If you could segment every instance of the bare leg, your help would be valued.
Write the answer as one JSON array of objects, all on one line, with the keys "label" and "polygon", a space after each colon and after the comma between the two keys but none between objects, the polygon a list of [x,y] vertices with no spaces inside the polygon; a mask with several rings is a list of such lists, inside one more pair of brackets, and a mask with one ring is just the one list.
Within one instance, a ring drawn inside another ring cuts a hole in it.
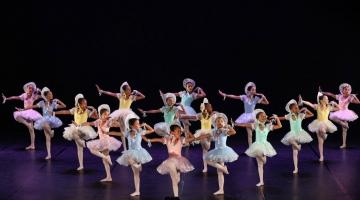
[{"label": "bare leg", "polygon": [[105,160],[108,164],[112,165],[112,162],[110,156],[106,155],[99,151],[95,149],[89,149],[92,154],[101,158]]},{"label": "bare leg", "polygon": [[207,161],[205,159],[206,153],[207,155],[208,150],[203,148],[202,150],[204,151],[202,151],[203,165],[204,167],[202,172],[205,173],[208,171],[207,165]]},{"label": "bare leg", "polygon": [[[224,194],[224,176],[223,171],[222,171],[219,169],[217,169],[218,178],[218,182],[219,190],[214,193],[214,195],[220,195]],[[224,163],[221,163],[222,166],[224,166]]]},{"label": "bare leg", "polygon": [[259,183],[255,185],[258,186],[262,186],[264,185],[263,176],[263,167],[264,163],[263,161],[264,159],[260,157],[256,157],[257,162],[258,166],[259,182]]},{"label": "bare leg", "polygon": [[294,169],[293,173],[295,174],[298,173],[298,152],[299,152],[298,148],[293,145],[292,147],[293,153],[293,159]]},{"label": "bare leg", "polygon": [[[347,144],[346,145],[347,141],[347,137],[348,125],[346,129],[346,127],[342,127],[342,146],[341,144],[340,148],[346,148]],[[347,124],[349,123],[345,122],[343,122]]]},{"label": "bare leg", "polygon": [[207,164],[218,169],[219,171],[220,169],[223,173],[228,174],[229,174],[227,167],[225,165],[215,162],[211,161],[207,161]]},{"label": "bare leg", "polygon": [[105,151],[103,151],[103,155],[106,157],[102,159],[104,167],[105,167],[106,176],[105,178],[100,181],[102,182],[111,182],[112,180],[110,169],[110,164],[108,160],[110,158],[109,153],[109,151],[107,150]]},{"label": "bare leg", "polygon": [[77,154],[79,163],[79,167],[76,169],[79,171],[84,169],[83,160],[83,147],[76,142],[75,141],[77,148]]},{"label": "bare leg", "polygon": [[135,193],[134,191],[131,195],[130,193],[130,196],[139,196],[140,194],[140,173],[139,169],[133,166],[131,166],[134,176],[134,181],[135,189]]},{"label": "bare leg", "polygon": [[18,117],[17,116],[16,121],[23,124],[28,128],[30,136],[30,144],[27,148],[26,146],[26,150],[34,150],[35,148],[35,134],[33,126],[33,123],[32,122],[28,122],[24,119],[22,117]]},{"label": "bare leg", "polygon": [[326,132],[325,134],[323,131],[319,131],[317,134],[318,142],[318,146],[320,158],[319,159],[320,162],[324,161],[323,148],[324,140]]},{"label": "bare leg", "polygon": [[170,164],[172,165],[169,165],[170,171],[170,176],[172,181],[172,185],[173,189],[174,197],[178,197],[178,185],[180,177],[178,174],[176,167],[174,164]]},{"label": "bare leg", "polygon": [[247,133],[248,145],[249,147],[252,143],[252,129],[250,128],[246,128]]},{"label": "bare leg", "polygon": [[51,139],[52,131],[50,126],[48,125],[50,124],[45,124],[43,127],[45,135],[46,141],[47,156],[44,158],[47,160],[51,159]]}]

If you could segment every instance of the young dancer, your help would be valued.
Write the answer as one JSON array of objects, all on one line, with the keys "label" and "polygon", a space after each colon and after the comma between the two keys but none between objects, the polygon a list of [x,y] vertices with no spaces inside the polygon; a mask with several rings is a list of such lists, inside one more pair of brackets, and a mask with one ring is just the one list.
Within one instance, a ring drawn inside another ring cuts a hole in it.
[{"label": "young dancer", "polygon": [[[133,172],[134,178],[135,191],[129,196],[140,196],[140,173],[142,169],[142,164],[144,164],[151,161],[153,159],[150,155],[141,145],[142,140],[146,134],[154,133],[154,129],[145,123],[140,125],[138,118],[133,118],[129,120],[130,131],[126,132],[126,136],[129,145],[129,149],[123,152],[121,156],[116,160],[120,165],[126,166],[130,166]],[[144,127],[145,129],[140,128]]]},{"label": "young dancer", "polygon": [[[243,101],[245,113],[241,114],[236,120],[235,123],[238,124],[244,124],[253,123],[255,120],[253,114],[256,104],[260,103],[261,104],[268,105],[269,103],[267,99],[264,94],[258,93],[257,93],[256,89],[256,85],[252,82],[248,82],[245,87],[245,95],[234,95],[226,94],[219,90],[219,94],[224,97],[224,101],[227,98],[235,99]],[[247,133],[248,145],[250,146],[252,143],[252,129],[250,128],[246,128]]]},{"label": "young dancer", "polygon": [[147,139],[144,141],[157,142],[162,143],[166,145],[168,150],[169,158],[163,161],[161,165],[157,167],[157,171],[162,175],[169,174],[171,178],[172,182],[173,192],[175,197],[178,197],[178,185],[180,181],[180,173],[186,173],[192,171],[194,168],[192,164],[186,158],[181,155],[181,151],[184,144],[191,142],[194,140],[193,136],[189,133],[187,138],[181,137],[182,129],[179,124],[172,124],[170,127],[170,136],[161,138]]},{"label": "young dancer", "polygon": [[[33,125],[34,124],[32,123],[41,118],[41,114],[36,111],[32,109],[28,109],[28,110],[19,111],[15,111],[13,114],[15,120],[20,123],[24,125],[28,128],[30,135],[30,145],[25,148],[27,150],[35,150],[35,134]],[[28,82],[30,83],[26,83],[23,87],[24,93],[18,96],[15,96],[7,97],[3,94],[2,93],[3,101],[3,105],[6,101],[11,100],[19,100],[23,101],[24,105],[24,109],[25,108],[32,106],[35,101],[40,98],[39,92],[34,82]]]},{"label": "young dancer", "polygon": [[267,140],[269,132],[278,129],[282,127],[282,125],[278,117],[275,115],[269,118],[276,121],[275,125],[272,124],[272,120],[269,124],[268,122],[268,117],[263,109],[259,109],[254,110],[255,119],[256,119],[255,123],[246,124],[242,124],[239,126],[245,126],[245,127],[254,129],[256,134],[255,141],[245,152],[248,156],[256,158],[258,167],[259,181],[260,182],[255,185],[259,187],[264,185],[263,176],[264,172],[263,168],[266,163],[267,159],[266,157],[272,157],[276,155],[276,151],[272,146]]},{"label": "young dancer", "polygon": [[130,86],[127,82],[123,82],[121,86],[120,87],[120,93],[115,93],[107,91],[102,90],[98,85],[96,85],[99,95],[104,94],[117,98],[119,101],[119,109],[110,114],[111,118],[119,121],[120,125],[120,130],[123,136],[124,137],[121,137],[124,149],[125,150],[127,150],[126,141],[124,136],[126,131],[127,131],[128,127],[126,127],[126,121],[131,118],[139,118],[131,109],[132,102],[140,100],[145,98],[145,96],[140,92],[136,90],[132,90]]},{"label": "young dancer", "polygon": [[[221,113],[216,113],[212,118],[212,123],[215,127],[211,133],[211,137],[215,143],[215,148],[211,150],[206,154],[205,159],[209,165],[214,167],[217,169],[218,179],[219,190],[214,193],[214,195],[219,195],[224,194],[224,173],[229,174],[227,167],[224,163],[231,162],[235,162],[238,158],[238,154],[235,153],[234,150],[226,145],[227,137],[230,136],[235,135],[236,133],[232,126],[228,125],[228,120],[225,114]],[[207,137],[204,135],[200,137]]]},{"label": "young dancer", "polygon": [[342,83],[339,87],[340,94],[336,95],[333,94],[329,92],[324,92],[322,93],[326,95],[336,99],[339,103],[339,110],[335,112],[330,113],[330,114],[329,118],[342,126],[342,144],[339,148],[346,148],[347,143],[346,141],[347,137],[347,133],[349,128],[348,122],[350,122],[355,121],[358,117],[358,115],[353,111],[349,109],[348,108],[349,104],[351,103],[360,104],[360,102],[358,98],[357,98],[355,94],[351,94],[352,89],[350,84],[346,83]]},{"label": "young dancer", "polygon": [[[30,109],[37,108],[41,108],[42,110],[42,117],[35,122],[34,127],[35,129],[40,130],[44,130],[44,133],[46,138],[46,142],[47,156],[44,158],[47,160],[51,159],[51,139],[54,135],[54,131],[52,129],[60,127],[62,125],[62,121],[58,118],[54,116],[54,110],[58,109],[62,109],[66,107],[66,106],[63,102],[58,99],[53,99],[53,95],[49,88],[45,87],[41,90],[41,96],[44,99],[35,105],[27,107],[25,110]],[[20,109],[18,110],[23,111],[24,109]]]},{"label": "young dancer", "polygon": [[322,93],[318,91],[317,100],[317,104],[313,104],[307,101],[302,100],[302,98],[300,95],[299,99],[299,103],[300,105],[304,104],[311,107],[315,110],[317,111],[317,118],[313,122],[308,125],[308,129],[312,132],[317,134],[319,153],[320,157],[319,160],[320,162],[324,161],[323,146],[324,142],[327,137],[327,133],[332,133],[336,131],[337,129],[336,127],[328,118],[330,112],[340,110],[335,102],[330,103],[329,105],[328,97]]},{"label": "young dancer", "polygon": [[107,104],[103,104],[98,107],[99,119],[93,122],[84,123],[85,125],[89,125],[97,127],[98,131],[99,139],[94,140],[87,142],[87,146],[92,154],[101,158],[106,172],[106,177],[100,181],[103,182],[111,182],[112,180],[110,169],[110,165],[112,165],[111,158],[109,154],[110,151],[115,151],[120,148],[121,142],[114,138],[108,135],[110,127],[115,127],[119,124],[114,125],[113,121],[109,117],[110,112],[110,108]]},{"label": "young dancer", "polygon": [[97,113],[95,108],[87,105],[87,101],[82,94],[77,94],[75,97],[75,107],[69,110],[63,110],[55,112],[56,115],[73,115],[74,119],[73,123],[66,127],[63,133],[64,138],[70,141],[74,140],[77,147],[77,154],[79,163],[79,167],[76,169],[79,171],[84,169],[83,160],[83,150],[85,147],[85,140],[88,140],[96,138],[98,134],[92,127],[83,124],[87,122],[88,118],[92,118],[96,119],[98,118]]},{"label": "young dancer", "polygon": [[315,115],[307,109],[303,108],[300,110],[297,102],[293,99],[286,104],[285,109],[288,113],[288,114],[283,117],[279,117],[280,120],[288,120],[290,124],[290,132],[289,132],[285,135],[281,141],[283,144],[292,146],[293,154],[293,158],[294,168],[293,172],[294,174],[298,173],[298,154],[301,149],[301,144],[308,143],[309,143],[313,140],[311,136],[304,130],[302,128],[302,122],[305,118],[309,118]]}]

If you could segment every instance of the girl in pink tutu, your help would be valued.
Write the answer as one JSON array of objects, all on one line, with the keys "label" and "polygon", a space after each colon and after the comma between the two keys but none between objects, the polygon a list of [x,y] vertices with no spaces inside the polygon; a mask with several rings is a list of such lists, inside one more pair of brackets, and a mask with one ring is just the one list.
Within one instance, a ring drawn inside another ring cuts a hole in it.
[{"label": "girl in pink tutu", "polygon": [[[256,104],[260,103],[261,104],[268,105],[269,103],[267,99],[264,94],[258,93],[257,93],[256,89],[256,85],[252,82],[248,82],[245,87],[245,94],[243,95],[232,95],[226,94],[219,90],[219,94],[224,98],[224,100],[227,98],[235,99],[243,101],[245,113],[241,114],[237,119],[234,123],[238,125],[252,123],[255,121],[253,114]],[[253,132],[251,128],[247,128],[246,127],[248,142],[249,147],[252,143],[252,132]]]},{"label": "girl in pink tutu", "polygon": [[[16,111],[12,114],[17,122],[21,123],[27,127],[29,131],[30,135],[30,145],[26,147],[26,150],[34,150],[35,148],[35,134],[34,130],[33,123],[34,122],[42,117],[41,114],[36,111],[32,109],[31,109],[20,111]],[[20,100],[24,102],[24,108],[26,108],[32,106],[35,100],[36,101],[40,96],[38,90],[35,83],[33,82],[28,82],[30,83],[26,83],[23,87],[24,93],[18,96],[16,96],[6,97],[3,93],[2,95],[3,99],[3,103],[4,103],[8,100]]]},{"label": "girl in pink tutu", "polygon": [[299,98],[299,105],[305,104],[306,105],[311,107],[315,110],[317,111],[317,118],[313,122],[308,125],[308,129],[312,132],[317,134],[318,143],[318,147],[320,156],[319,160],[320,162],[324,161],[323,147],[324,141],[325,141],[327,137],[327,133],[332,133],[336,131],[337,130],[336,126],[328,119],[330,111],[335,111],[339,110],[339,109],[336,103],[334,102],[329,103],[328,97],[322,93],[318,91],[317,100],[317,104],[313,104],[307,101],[302,100],[301,95]]},{"label": "girl in pink tutu", "polygon": [[121,137],[124,149],[125,150],[127,150],[126,141],[124,136],[126,131],[127,131],[128,127],[126,127],[126,121],[131,118],[139,118],[131,109],[132,102],[140,100],[145,98],[145,96],[140,92],[136,90],[132,90],[130,86],[127,82],[123,82],[121,86],[120,87],[120,93],[115,93],[107,91],[102,90],[98,85],[96,85],[99,95],[104,94],[117,98],[119,101],[119,109],[110,114],[110,117],[115,120],[117,120],[120,124],[120,130],[123,136]]},{"label": "girl in pink tutu", "polygon": [[305,118],[309,118],[315,115],[306,108],[303,108],[300,110],[297,102],[293,99],[289,101],[285,107],[285,110],[289,113],[283,117],[279,117],[280,120],[288,120],[290,123],[290,132],[289,132],[285,135],[281,141],[283,144],[292,146],[293,154],[293,158],[294,168],[293,173],[296,174],[298,173],[298,154],[301,149],[301,144],[308,143],[312,141],[313,140],[311,136],[304,130],[302,128],[302,122]]},{"label": "girl in pink tutu", "polygon": [[342,83],[339,87],[340,94],[336,95],[332,93],[328,92],[324,92],[322,93],[326,95],[335,98],[339,103],[339,110],[335,112],[330,113],[330,119],[339,124],[342,126],[342,144],[339,148],[346,148],[346,144],[347,134],[349,127],[348,122],[350,122],[355,121],[358,117],[358,115],[353,111],[349,109],[348,108],[349,104],[351,103],[360,104],[360,102],[358,98],[357,98],[355,94],[351,94],[352,89],[350,84],[346,83]]},{"label": "girl in pink tutu", "polygon": [[[47,160],[51,159],[51,139],[54,135],[54,131],[52,129],[60,127],[62,125],[62,121],[59,118],[55,117],[55,115],[54,110],[58,109],[62,109],[66,107],[66,106],[63,102],[58,99],[53,99],[53,95],[49,88],[45,87],[41,90],[41,96],[44,99],[35,105],[27,107],[25,110],[29,109],[37,108],[41,108],[42,110],[42,117],[35,122],[34,127],[37,130],[44,130],[46,141],[47,156],[44,158]],[[24,109],[18,109],[20,110],[24,110]]]},{"label": "girl in pink tutu", "polygon": [[170,126],[170,137],[157,138],[151,139],[146,139],[146,141],[162,143],[166,145],[169,153],[169,158],[163,161],[161,165],[157,167],[157,171],[162,175],[169,174],[171,178],[172,182],[174,197],[178,197],[178,185],[180,181],[180,173],[186,173],[192,171],[194,168],[192,164],[186,158],[181,155],[181,151],[184,144],[191,142],[194,140],[193,136],[189,133],[187,138],[181,137],[182,129],[179,124],[174,124]]},{"label": "girl in pink tutu", "polygon": [[98,118],[97,113],[95,108],[91,106],[87,106],[87,101],[82,94],[75,95],[75,107],[69,110],[63,110],[55,112],[56,115],[73,115],[74,119],[73,123],[66,127],[63,133],[64,138],[70,141],[74,140],[77,147],[77,154],[79,163],[79,167],[76,169],[79,171],[84,169],[83,160],[83,150],[85,147],[85,140],[95,139],[98,135],[92,127],[83,124],[87,122],[88,118],[92,118],[96,119]]},{"label": "girl in pink tutu", "polygon": [[87,146],[92,154],[101,158],[102,158],[103,163],[106,173],[106,177],[100,181],[102,182],[111,182],[112,180],[110,169],[110,165],[112,165],[111,156],[110,158],[109,152],[118,150],[121,146],[121,142],[114,138],[108,135],[110,127],[116,127],[117,125],[111,120],[109,116],[110,112],[110,108],[107,104],[103,104],[98,107],[98,112],[101,118],[93,122],[88,122],[84,124],[94,126],[98,128],[99,139],[94,140],[87,142]]}]

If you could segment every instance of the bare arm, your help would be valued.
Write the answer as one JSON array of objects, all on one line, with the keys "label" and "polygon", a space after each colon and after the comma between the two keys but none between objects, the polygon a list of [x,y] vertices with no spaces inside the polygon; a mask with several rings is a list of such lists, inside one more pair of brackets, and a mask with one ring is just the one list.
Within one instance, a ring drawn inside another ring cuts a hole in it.
[{"label": "bare arm", "polygon": [[28,107],[21,109],[23,108],[14,107],[17,109],[15,110],[22,111],[31,109],[38,108],[40,107],[38,105],[31,105],[33,106],[28,106]]},{"label": "bare arm", "polygon": [[329,96],[335,99],[336,99],[336,95],[332,93],[328,92],[322,92],[324,95]]},{"label": "bare arm", "polygon": [[351,103],[358,104],[360,104],[360,102],[358,98],[355,94],[352,94],[353,98],[352,97]]},{"label": "bare arm", "polygon": [[202,88],[198,87],[197,87],[196,91],[197,89],[197,94],[196,99],[202,98],[206,96],[206,94],[203,90]]},{"label": "bare arm", "polygon": [[142,113],[145,114],[143,113],[148,114],[148,113],[151,114],[161,113],[161,109],[148,110],[146,111],[142,109],[139,108],[138,110]]},{"label": "bare arm", "polygon": [[245,123],[241,124],[235,124],[235,126],[246,128],[253,128],[253,123]]},{"label": "bare arm", "polygon": [[225,101],[225,98],[229,98],[234,99],[241,100],[241,95],[235,95],[227,94],[223,93],[220,89],[219,92],[219,93],[224,99]]},{"label": "bare arm", "polygon": [[306,108],[303,108],[299,111],[301,112],[305,112],[305,118],[309,118],[314,116],[314,114]]},{"label": "bare arm", "polygon": [[280,121],[281,120],[286,120],[286,117],[284,116],[280,116],[282,117],[278,117]]},{"label": "bare arm", "polygon": [[57,105],[57,109],[61,109],[66,108],[66,106],[62,101],[58,99],[54,99],[55,102],[56,100]]},{"label": "bare arm", "polygon": [[135,100],[138,101],[136,100],[141,100],[145,98],[145,95],[142,93],[136,90],[134,90],[135,94]]},{"label": "bare arm", "polygon": [[154,132],[154,129],[149,125],[145,123],[143,123],[142,126],[144,126],[146,129],[145,134],[150,134]]},{"label": "bare arm", "polygon": [[280,119],[276,116],[270,118],[275,118],[276,119],[276,123],[273,127],[273,131],[274,130],[282,128],[282,125]]},{"label": "bare arm", "polygon": [[301,96],[299,96],[299,101],[308,106],[309,106],[315,110],[316,110],[317,106],[317,104],[313,104],[307,101],[303,100]]},{"label": "bare arm", "polygon": [[103,94],[114,97],[118,98],[117,93],[115,93],[107,91],[102,90],[97,84],[95,85],[98,91],[99,95]]},{"label": "bare arm", "polygon": [[2,95],[3,100],[3,104],[8,100],[20,100],[22,99],[18,96],[16,96],[6,97],[3,93]]},{"label": "bare arm", "polygon": [[62,110],[54,112],[56,116],[57,115],[72,115],[70,111],[68,110]]},{"label": "bare arm", "polygon": [[151,143],[155,142],[160,143],[164,143],[164,138],[154,138],[150,139],[144,136],[142,138],[147,142],[151,142]]},{"label": "bare arm", "polygon": [[228,129],[229,129],[227,133],[229,136],[235,135],[236,133],[235,129],[229,125],[228,124]]},{"label": "bare arm", "polygon": [[264,94],[257,93],[256,95],[262,96],[261,97],[261,99],[259,101],[260,104],[268,105],[269,103],[269,102]]}]

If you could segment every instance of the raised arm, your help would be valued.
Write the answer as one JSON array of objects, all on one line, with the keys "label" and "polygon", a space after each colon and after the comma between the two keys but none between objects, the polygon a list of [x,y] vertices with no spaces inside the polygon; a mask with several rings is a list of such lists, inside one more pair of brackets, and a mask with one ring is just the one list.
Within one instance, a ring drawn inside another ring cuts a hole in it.
[{"label": "raised arm", "polygon": [[235,124],[235,126],[246,128],[253,128],[253,123],[244,123],[240,124]]},{"label": "raised arm", "polygon": [[139,108],[138,110],[144,115],[145,113],[145,115],[148,114],[152,114],[161,113],[161,109],[146,110],[146,111],[142,109]]},{"label": "raised arm", "polygon": [[358,104],[360,104],[360,102],[357,96],[355,95],[357,94],[351,94],[352,96],[351,103]]},{"label": "raised arm", "polygon": [[142,93],[136,90],[133,90],[133,91],[135,94],[134,93],[135,97],[136,102],[137,100],[141,100],[145,98],[145,95]]},{"label": "raised arm", "polygon": [[61,109],[66,108],[66,106],[62,101],[58,99],[54,99],[55,102],[56,100],[57,108],[57,109]]},{"label": "raised arm", "polygon": [[55,115],[71,115],[71,112],[68,110],[59,110],[61,111],[57,111],[56,110]]},{"label": "raised arm", "polygon": [[107,91],[102,90],[97,84],[95,85],[99,94],[99,95],[103,94],[114,97],[118,98],[117,93],[115,93]]},{"label": "raised arm", "polygon": [[196,89],[197,92],[196,99],[202,98],[206,96],[206,94],[203,90],[202,88],[198,87]]},{"label": "raised arm", "polygon": [[228,98],[234,99],[241,100],[241,95],[233,95],[224,93],[220,90],[218,91],[220,95],[224,98],[224,101],[227,97]]},{"label": "raised arm", "polygon": [[146,128],[145,134],[150,134],[154,132],[154,129],[149,125],[145,123],[143,123],[142,126]]},{"label": "raised arm", "polygon": [[235,135],[236,133],[235,129],[231,126],[229,125],[228,124],[228,129],[229,129],[227,133],[229,136]]},{"label": "raised arm", "polygon": [[309,118],[314,116],[314,115],[311,111],[306,108],[302,108],[300,111],[300,112],[304,112],[305,114],[305,118]]},{"label": "raised arm", "polygon": [[306,105],[312,107],[315,111],[317,107],[317,104],[313,104],[309,102],[302,99],[301,95],[299,95],[299,102],[300,102]]},{"label": "raised arm", "polygon": [[336,95],[332,93],[328,92],[322,92],[324,95],[329,96],[335,99],[336,99]]},{"label": "raised arm", "polygon": [[264,94],[259,93],[255,94],[261,97],[259,101],[260,104],[268,105],[269,103],[269,102]]},{"label": "raised arm", "polygon": [[280,120],[279,117],[278,117],[275,115],[271,117],[269,117],[275,119],[276,121],[276,123],[273,127],[273,131],[274,130],[282,128],[282,125]]}]

